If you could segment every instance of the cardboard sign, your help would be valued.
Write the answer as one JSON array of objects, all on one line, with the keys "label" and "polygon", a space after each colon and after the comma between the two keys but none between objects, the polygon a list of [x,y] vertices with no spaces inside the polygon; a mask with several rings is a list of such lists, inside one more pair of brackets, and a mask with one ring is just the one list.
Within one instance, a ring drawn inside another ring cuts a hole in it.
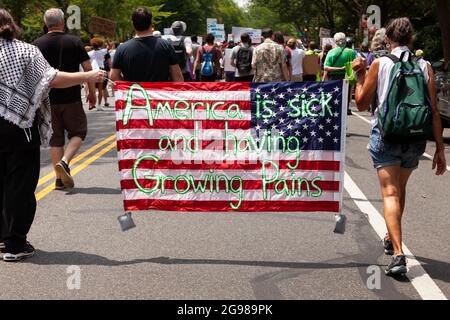
[{"label": "cardboard sign", "polygon": [[115,37],[116,35],[116,23],[115,21],[99,17],[91,17],[90,22],[89,28],[89,32],[93,34],[98,34],[110,37]]},{"label": "cardboard sign", "polygon": [[321,27],[319,31],[319,37],[322,38],[330,38],[331,36],[331,30],[329,29],[323,28]]}]

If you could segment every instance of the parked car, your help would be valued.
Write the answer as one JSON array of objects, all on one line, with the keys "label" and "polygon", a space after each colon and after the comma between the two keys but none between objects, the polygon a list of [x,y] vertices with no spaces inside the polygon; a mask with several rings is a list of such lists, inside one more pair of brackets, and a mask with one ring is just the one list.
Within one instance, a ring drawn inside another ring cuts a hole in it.
[{"label": "parked car", "polygon": [[432,66],[435,73],[436,88],[437,88],[439,108],[443,125],[446,128],[450,128],[450,62],[445,63],[442,61],[432,63]]}]

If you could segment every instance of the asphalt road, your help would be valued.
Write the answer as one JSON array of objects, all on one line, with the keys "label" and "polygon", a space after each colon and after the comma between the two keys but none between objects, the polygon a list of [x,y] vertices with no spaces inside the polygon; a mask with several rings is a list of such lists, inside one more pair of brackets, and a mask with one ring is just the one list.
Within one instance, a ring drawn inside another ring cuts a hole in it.
[{"label": "asphalt road", "polygon": [[[443,177],[435,177],[431,169],[431,161],[425,157],[411,179],[404,223],[404,241],[431,278],[414,286],[408,278],[391,279],[380,273],[390,259],[384,256],[379,237],[366,216],[355,203],[366,199],[356,199],[345,191],[344,207],[348,220],[346,234],[333,234],[334,215],[319,213],[239,213],[227,214],[139,212],[132,215],[138,228],[122,233],[116,218],[123,213],[116,152],[111,146],[95,158],[90,158],[111,144],[106,143],[73,166],[81,165],[75,178],[76,188],[70,191],[51,191],[52,179],[40,186],[38,192],[40,198],[35,222],[28,237],[37,249],[36,256],[26,261],[14,264],[0,263],[0,299],[330,299],[334,300],[357,299],[421,299],[426,291],[441,290],[444,296],[450,297],[450,196],[450,171]],[[346,171],[376,210],[382,213],[382,204],[375,172],[366,149],[370,125],[356,116],[350,116],[348,122]],[[114,112],[112,108],[107,111],[89,112],[89,136],[81,151],[87,150],[115,133]],[[80,289],[69,289],[71,270],[72,265],[80,272]],[[48,150],[42,151],[41,177],[51,173]],[[450,159],[450,131],[445,131],[448,158]],[[429,154],[435,153],[431,141],[426,149]],[[361,113],[362,117],[369,119],[368,113]]]}]

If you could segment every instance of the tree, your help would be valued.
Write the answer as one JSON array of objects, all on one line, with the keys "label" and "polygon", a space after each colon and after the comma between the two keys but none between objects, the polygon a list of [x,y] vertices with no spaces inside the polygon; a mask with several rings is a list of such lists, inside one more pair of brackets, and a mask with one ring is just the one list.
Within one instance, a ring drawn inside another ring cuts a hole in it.
[{"label": "tree", "polygon": [[442,36],[442,42],[444,55],[444,59],[446,63],[450,60],[450,6],[447,0],[436,0],[436,4],[437,14],[439,19],[441,32]]}]

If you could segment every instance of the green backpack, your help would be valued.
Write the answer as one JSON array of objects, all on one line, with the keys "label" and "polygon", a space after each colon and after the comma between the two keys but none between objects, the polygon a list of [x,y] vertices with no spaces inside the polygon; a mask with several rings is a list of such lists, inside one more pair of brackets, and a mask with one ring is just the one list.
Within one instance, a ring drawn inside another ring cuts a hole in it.
[{"label": "green backpack", "polygon": [[406,51],[399,58],[394,55],[385,55],[395,63],[390,75],[388,96],[378,114],[378,124],[381,134],[386,140],[399,143],[411,143],[419,140],[423,140],[430,136],[432,132],[432,111],[426,82],[423,74],[416,60],[412,58],[412,53],[409,53],[409,59],[403,62]]}]

